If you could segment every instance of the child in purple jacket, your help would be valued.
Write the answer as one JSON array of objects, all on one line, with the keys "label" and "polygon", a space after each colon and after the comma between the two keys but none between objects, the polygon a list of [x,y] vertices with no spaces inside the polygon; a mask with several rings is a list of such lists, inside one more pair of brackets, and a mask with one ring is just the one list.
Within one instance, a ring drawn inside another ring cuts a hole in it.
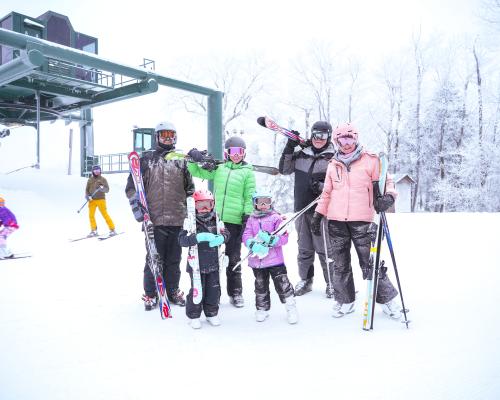
[{"label": "child in purple jacket", "polygon": [[271,234],[278,229],[282,221],[281,215],[273,209],[271,195],[264,193],[254,193],[253,198],[254,211],[249,217],[241,240],[253,254],[249,258],[249,265],[253,270],[255,278],[256,310],[256,320],[261,323],[269,316],[270,302],[269,277],[271,277],[280,300],[285,305],[287,312],[287,319],[290,324],[298,323],[298,316],[294,294],[294,290],[288,278],[282,248],[288,241],[288,232],[276,236]]},{"label": "child in purple jacket", "polygon": [[0,259],[13,257],[13,253],[7,248],[7,237],[19,228],[17,221],[14,215],[5,205],[5,201],[3,197],[0,197]]}]

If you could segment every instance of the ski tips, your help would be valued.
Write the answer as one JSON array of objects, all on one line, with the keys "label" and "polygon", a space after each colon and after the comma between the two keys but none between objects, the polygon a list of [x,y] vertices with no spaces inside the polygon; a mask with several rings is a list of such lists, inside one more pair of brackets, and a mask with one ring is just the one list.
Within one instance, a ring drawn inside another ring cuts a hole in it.
[{"label": "ski tips", "polygon": [[263,116],[257,118],[257,123],[262,126],[265,127],[266,127],[265,118],[266,117],[261,117]]}]

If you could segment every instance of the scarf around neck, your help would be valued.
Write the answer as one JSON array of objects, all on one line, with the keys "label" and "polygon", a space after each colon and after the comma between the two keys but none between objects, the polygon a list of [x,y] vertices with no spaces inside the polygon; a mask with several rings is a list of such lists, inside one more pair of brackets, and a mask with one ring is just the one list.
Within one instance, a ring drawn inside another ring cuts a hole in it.
[{"label": "scarf around neck", "polygon": [[349,154],[345,154],[340,151],[340,150],[335,154],[334,158],[340,162],[342,162],[348,169],[350,165],[350,164],[359,159],[361,156],[364,147],[358,144],[355,150]]}]

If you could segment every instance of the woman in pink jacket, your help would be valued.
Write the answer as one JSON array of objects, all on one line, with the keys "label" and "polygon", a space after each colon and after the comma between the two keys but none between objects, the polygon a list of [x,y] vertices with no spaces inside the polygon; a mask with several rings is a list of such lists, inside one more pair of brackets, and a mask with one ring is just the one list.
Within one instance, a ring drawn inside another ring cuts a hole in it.
[{"label": "woman in pink jacket", "polygon": [[[333,312],[333,317],[341,317],[355,310],[355,290],[350,256],[351,240],[354,245],[365,280],[370,269],[370,246],[377,229],[372,222],[376,212],[386,211],[394,202],[396,195],[393,180],[389,176],[386,183],[386,193],[382,196],[378,190],[380,163],[378,156],[365,150],[358,142],[358,131],[352,124],[346,123],[338,126],[332,134],[338,150],[328,165],[323,192],[313,217],[312,226],[313,234],[321,235],[321,217],[326,216],[328,220],[328,230],[333,249],[334,271],[332,284],[334,291],[335,302]],[[401,316],[400,307],[394,300],[398,293],[385,273],[381,271],[378,286],[376,302],[382,304],[385,313],[396,319]]]},{"label": "woman in pink jacket", "polygon": [[254,193],[253,198],[254,210],[248,219],[242,237],[242,241],[252,253],[249,259],[249,266],[252,267],[255,278],[256,312],[256,322],[262,322],[268,317],[271,303],[270,298],[269,282],[271,277],[280,300],[285,306],[287,313],[287,319],[290,324],[298,323],[298,317],[294,295],[294,290],[288,278],[282,248],[288,241],[288,232],[277,235],[271,235],[279,227],[283,219],[281,215],[273,209],[271,196],[266,193]]}]

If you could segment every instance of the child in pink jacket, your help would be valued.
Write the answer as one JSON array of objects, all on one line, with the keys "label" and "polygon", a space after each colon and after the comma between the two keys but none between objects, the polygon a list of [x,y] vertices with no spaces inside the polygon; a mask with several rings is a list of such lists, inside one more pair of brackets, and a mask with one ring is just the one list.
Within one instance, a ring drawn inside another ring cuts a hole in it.
[{"label": "child in pink jacket", "polygon": [[[333,312],[333,317],[341,317],[354,311],[355,305],[355,290],[350,256],[351,242],[353,242],[365,280],[370,269],[370,251],[372,239],[376,232],[376,228],[372,222],[376,212],[386,211],[394,202],[396,195],[392,179],[388,176],[385,195],[380,194],[378,188],[380,161],[377,155],[364,150],[358,141],[358,130],[350,123],[338,125],[333,134],[338,151],[331,160],[328,167],[323,192],[312,221],[312,231],[317,235],[321,235],[321,217],[326,216],[328,220],[328,231],[333,249],[334,271],[332,284],[334,291],[335,302]],[[381,271],[378,286],[376,302],[383,305],[383,311],[393,318],[398,319],[401,315],[401,308],[393,299],[399,294],[385,273]]]},{"label": "child in pink jacket", "polygon": [[270,302],[269,277],[271,277],[281,302],[286,306],[288,323],[293,324],[299,322],[295,303],[293,287],[289,281],[283,255],[282,246],[288,242],[288,232],[278,235],[272,235],[272,232],[276,231],[282,222],[282,216],[273,209],[271,195],[255,193],[253,197],[254,210],[248,219],[242,237],[242,241],[252,253],[249,259],[249,265],[252,269],[255,277],[256,310],[256,320],[261,323],[269,316]]}]

